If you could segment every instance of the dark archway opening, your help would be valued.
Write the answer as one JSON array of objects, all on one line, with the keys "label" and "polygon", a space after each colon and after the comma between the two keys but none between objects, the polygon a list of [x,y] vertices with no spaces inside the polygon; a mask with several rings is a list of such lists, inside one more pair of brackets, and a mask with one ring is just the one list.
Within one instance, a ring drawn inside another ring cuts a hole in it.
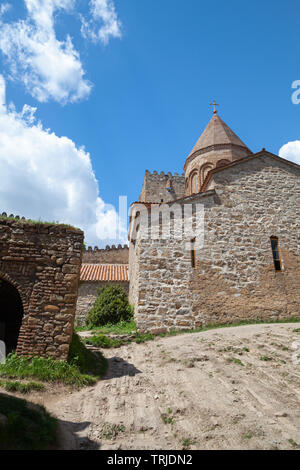
[{"label": "dark archway opening", "polygon": [[10,283],[4,280],[0,279],[0,340],[4,341],[6,346],[6,352],[7,354],[15,350],[17,346],[18,338],[23,316],[23,305],[18,290]]}]

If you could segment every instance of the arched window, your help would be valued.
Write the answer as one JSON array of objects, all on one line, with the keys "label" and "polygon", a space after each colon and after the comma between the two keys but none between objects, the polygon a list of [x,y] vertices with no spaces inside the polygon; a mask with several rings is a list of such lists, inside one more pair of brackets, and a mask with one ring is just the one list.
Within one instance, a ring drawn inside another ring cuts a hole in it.
[{"label": "arched window", "polygon": [[197,194],[199,190],[198,189],[198,180],[197,173],[195,173],[192,175],[191,182],[191,194]]},{"label": "arched window", "polygon": [[214,165],[213,164],[208,162],[203,165],[202,166],[200,170],[200,177],[201,185],[202,185],[208,173],[212,168],[213,170]]}]

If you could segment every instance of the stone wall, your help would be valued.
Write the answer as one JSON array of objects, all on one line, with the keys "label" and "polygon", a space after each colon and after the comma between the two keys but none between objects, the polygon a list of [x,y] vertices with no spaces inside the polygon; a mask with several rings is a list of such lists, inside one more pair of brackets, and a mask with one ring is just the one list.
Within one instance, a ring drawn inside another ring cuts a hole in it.
[{"label": "stone wall", "polygon": [[[243,161],[216,173],[207,193],[193,196],[185,201],[204,204],[205,218],[204,246],[196,251],[196,267],[191,267],[190,239],[181,240],[143,239],[140,230],[136,241],[130,244],[130,259],[135,259],[136,267],[130,267],[130,297],[135,305],[135,317],[140,330],[158,331],[175,328],[194,328],[211,323],[226,323],[257,318],[266,320],[300,316],[300,166],[286,163],[279,159],[266,155]],[[271,236],[278,236],[282,262],[282,271],[275,271],[270,241]]]},{"label": "stone wall", "polygon": [[181,176],[176,173],[175,172],[173,176],[170,172],[166,174],[162,171],[159,175],[155,170],[152,175],[148,170],[146,170],[142,190],[138,201],[145,202],[162,202],[173,201],[177,199],[181,198],[185,196],[185,178],[183,173]]},{"label": "stone wall", "polygon": [[7,281],[16,287],[21,297],[24,312],[17,345],[17,353],[25,355],[37,355],[62,359],[67,359],[73,329],[82,254],[83,232],[79,230],[68,226],[49,224],[38,224],[23,220],[9,219],[1,216],[0,221],[0,279]]},{"label": "stone wall", "polygon": [[99,249],[97,246],[93,248],[91,246],[84,250],[82,262],[89,264],[128,264],[129,256],[129,247],[126,245],[117,245],[119,246],[111,245],[113,246],[108,246],[104,249]]},{"label": "stone wall", "polygon": [[[79,287],[77,304],[76,311],[76,325],[85,325],[85,321],[91,308],[92,308],[97,297],[99,289],[106,285],[110,283],[106,281],[101,282],[87,281],[81,281]],[[129,282],[116,282],[115,284],[121,285],[128,294],[129,288]]]}]

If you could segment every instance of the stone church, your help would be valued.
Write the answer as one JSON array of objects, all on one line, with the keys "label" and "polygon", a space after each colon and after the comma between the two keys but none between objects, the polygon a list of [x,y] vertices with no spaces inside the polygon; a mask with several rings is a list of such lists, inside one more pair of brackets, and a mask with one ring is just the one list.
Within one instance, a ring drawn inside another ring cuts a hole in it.
[{"label": "stone church", "polygon": [[[186,160],[184,166],[184,175],[146,172],[139,200],[131,205],[129,237],[129,258],[130,300],[135,309],[135,316],[139,329],[156,333],[172,329],[196,328],[206,324],[231,322],[256,319],[273,320],[298,316],[300,312],[300,166],[262,149],[259,153],[253,153],[219,116],[215,108],[213,116]],[[162,224],[168,215],[170,219],[170,236],[162,236]],[[197,218],[197,206],[202,208],[202,219]],[[192,233],[184,229],[187,225],[194,227]],[[178,226],[183,235],[178,237]],[[184,211],[191,215],[185,218]]]},{"label": "stone church", "polygon": [[83,231],[69,226],[35,222],[3,213],[0,217],[0,341],[4,341],[8,352],[15,350],[20,354],[67,359],[76,314],[78,323],[84,323],[87,314],[96,299],[98,288],[107,283],[123,285],[135,310],[135,318],[139,330],[157,333],[171,329],[190,329],[213,323],[226,323],[252,319],[275,320],[300,316],[300,245],[299,241],[300,201],[300,166],[264,150],[254,154],[224,122],[214,109],[213,116],[185,162],[183,175],[146,171],[139,200],[131,205],[129,233],[129,246],[83,249]]}]

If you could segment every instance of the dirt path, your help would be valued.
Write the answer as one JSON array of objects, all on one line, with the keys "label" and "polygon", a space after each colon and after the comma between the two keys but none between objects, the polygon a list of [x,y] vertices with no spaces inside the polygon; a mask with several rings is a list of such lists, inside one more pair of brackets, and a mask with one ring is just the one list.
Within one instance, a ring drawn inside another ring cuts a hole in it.
[{"label": "dirt path", "polygon": [[109,371],[107,376],[95,386],[51,400],[44,405],[64,422],[64,448],[136,449],[290,449],[300,447],[300,361],[295,358],[292,342],[298,342],[298,354],[300,354],[300,332],[295,331],[300,325],[294,324],[258,325],[212,330],[205,332],[157,339],[143,344],[130,344],[119,349],[105,350],[109,363]]}]

